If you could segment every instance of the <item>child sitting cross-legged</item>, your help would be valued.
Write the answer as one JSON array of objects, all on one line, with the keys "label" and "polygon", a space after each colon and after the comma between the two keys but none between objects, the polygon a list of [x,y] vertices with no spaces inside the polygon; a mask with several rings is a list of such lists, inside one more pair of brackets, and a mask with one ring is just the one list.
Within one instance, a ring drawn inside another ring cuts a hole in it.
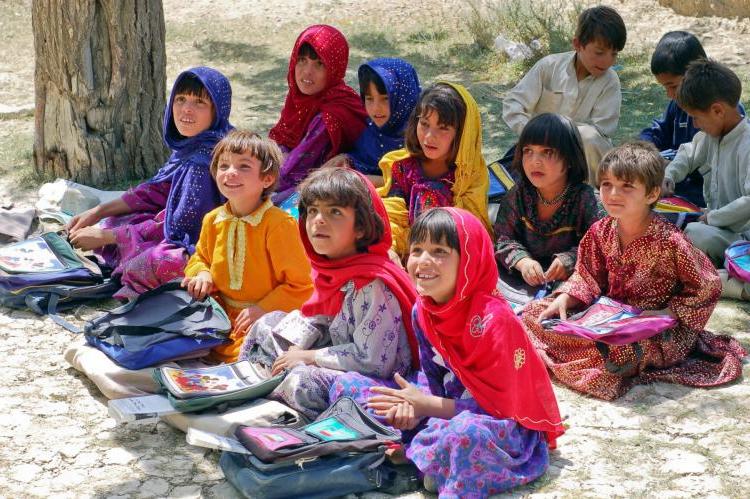
[{"label": "child sitting cross-legged", "polygon": [[[738,76],[727,67],[715,61],[703,59],[694,62],[689,65],[677,93],[677,101],[693,119],[694,124],[702,130],[695,135],[692,141],[681,146],[673,161],[666,168],[664,190],[668,193],[693,172],[698,171],[704,176],[703,193],[706,204],[705,212],[698,222],[689,223],[685,229],[686,236],[700,249],[706,253],[716,267],[722,268],[726,248],[735,241],[750,239],[750,126],[737,108],[741,92],[741,84]],[[744,285],[727,277],[726,271],[721,271],[724,295],[736,298],[750,299],[750,284]]]},{"label": "child sitting cross-legged", "polygon": [[532,481],[544,474],[549,464],[548,453],[564,430],[548,373],[518,319],[495,289],[498,276],[491,239],[480,221],[467,211],[454,208],[435,208],[423,213],[412,226],[407,267],[419,295],[412,318],[418,337],[421,368],[416,386],[397,375],[394,383],[365,377],[357,373],[348,373],[338,379],[332,388],[331,399],[347,395],[364,404],[391,425],[404,431],[404,440],[408,442],[406,455],[425,476],[425,487],[443,497],[487,497]]},{"label": "child sitting cross-legged", "polygon": [[382,378],[391,378],[395,372],[405,375],[417,364],[417,349],[410,318],[415,292],[404,270],[389,260],[388,253],[391,243],[391,234],[385,209],[372,184],[361,174],[350,168],[324,167],[312,173],[300,186],[299,231],[313,270],[314,295],[298,310],[290,313],[278,312],[267,314],[258,319],[246,337],[240,357],[270,368],[272,376],[288,370],[286,377],[271,395],[312,419],[329,406],[328,391],[336,377],[346,371],[355,371]]},{"label": "child sitting cross-legged", "polygon": [[[654,213],[652,209],[659,197],[663,174],[662,159],[653,145],[641,141],[619,146],[606,154],[599,167],[598,180],[602,202],[609,215],[593,224],[579,244],[578,259],[574,274],[548,298],[530,304],[524,311],[522,319],[537,348],[556,379],[573,389],[598,398],[610,400],[620,397],[634,384],[661,381],[700,387],[718,386],[741,377],[744,351],[734,339],[716,336],[703,330],[719,298],[721,286],[719,276],[706,255],[694,247],[679,229]],[[677,326],[644,340],[617,346],[557,333],[540,325],[541,320],[554,317],[566,318],[573,311],[589,306],[601,295],[644,310],[669,314],[677,320]]]},{"label": "child sitting cross-legged", "polygon": [[230,133],[216,146],[210,170],[222,195],[227,198],[227,203],[205,215],[196,250],[188,262],[182,284],[194,298],[202,299],[210,292],[227,312],[232,322],[231,343],[214,348],[212,355],[217,361],[230,362],[236,360],[244,335],[262,314],[278,310],[287,312],[299,308],[312,294],[309,263],[304,252],[295,220],[279,208],[273,206],[270,197],[277,182],[282,153],[274,142],[249,131],[236,130]]}]

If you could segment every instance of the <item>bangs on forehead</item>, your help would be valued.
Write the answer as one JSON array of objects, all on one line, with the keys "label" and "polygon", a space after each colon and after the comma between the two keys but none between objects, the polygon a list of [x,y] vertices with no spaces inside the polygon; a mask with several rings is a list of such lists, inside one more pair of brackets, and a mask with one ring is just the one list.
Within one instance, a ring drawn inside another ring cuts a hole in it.
[{"label": "bangs on forehead", "polygon": [[354,207],[358,197],[356,191],[351,188],[351,184],[343,176],[337,175],[331,175],[324,181],[310,182],[300,192],[300,204],[304,206],[310,206],[316,203],[321,202],[342,207]]},{"label": "bangs on forehead", "polygon": [[457,129],[461,122],[459,110],[453,107],[442,105],[439,105],[443,103],[428,102],[424,102],[419,111],[419,117],[427,119],[435,112],[437,116],[438,125],[451,126]]},{"label": "bangs on forehead", "polygon": [[176,83],[174,91],[174,95],[182,94],[208,98],[210,101],[210,95],[207,89],[195,75],[191,74],[187,74]]},{"label": "bangs on forehead", "polygon": [[598,181],[600,183],[605,175],[626,182],[631,183],[640,182],[646,184],[645,179],[638,175],[638,170],[632,168],[625,164],[618,162],[611,164],[607,164],[600,166],[598,173]]},{"label": "bangs on forehead", "polygon": [[446,210],[438,208],[434,208],[425,212],[417,218],[412,227],[410,232],[409,243],[410,245],[422,243],[429,241],[435,244],[445,245],[455,250],[460,252],[460,244],[456,225],[450,213]]}]

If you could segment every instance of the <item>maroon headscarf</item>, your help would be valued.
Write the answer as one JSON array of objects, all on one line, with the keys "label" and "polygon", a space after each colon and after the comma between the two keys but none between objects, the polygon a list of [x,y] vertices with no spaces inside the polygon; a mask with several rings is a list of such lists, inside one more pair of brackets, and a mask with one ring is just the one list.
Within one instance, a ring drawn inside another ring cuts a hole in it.
[{"label": "maroon headscarf", "polygon": [[[367,115],[359,95],[343,81],[348,63],[349,49],[344,35],[334,27],[326,25],[313,25],[304,30],[297,39],[291,54],[287,78],[289,89],[278,123],[270,130],[269,137],[278,143],[291,149],[297,146],[303,138],[309,124],[315,115],[320,113],[331,141],[332,147],[327,159],[350,147],[365,128]],[[327,84],[325,89],[315,95],[305,95],[296,87],[295,72],[299,49],[305,43],[311,45],[323,63],[327,71]]]}]

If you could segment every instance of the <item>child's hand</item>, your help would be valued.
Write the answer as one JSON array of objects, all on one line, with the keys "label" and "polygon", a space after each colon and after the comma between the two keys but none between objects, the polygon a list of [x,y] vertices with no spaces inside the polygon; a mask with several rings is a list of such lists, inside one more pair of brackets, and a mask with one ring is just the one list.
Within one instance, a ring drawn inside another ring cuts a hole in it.
[{"label": "child's hand", "polygon": [[581,304],[580,300],[571,296],[565,292],[556,297],[544,311],[540,315],[537,322],[541,322],[542,320],[557,316],[559,316],[561,320],[567,320],[567,310]]},{"label": "child's hand", "polygon": [[705,223],[703,224],[708,224],[707,219],[707,217],[710,211],[708,208],[703,208],[701,211],[704,213],[698,218],[698,222]]},{"label": "child's hand", "polygon": [[290,350],[281,354],[272,365],[271,375],[274,376],[280,373],[286,369],[290,369],[300,364],[307,365],[311,365],[315,364],[315,350],[302,350],[296,349],[294,350]]},{"label": "child's hand", "polygon": [[401,389],[375,386],[370,391],[381,394],[368,398],[367,407],[373,409],[377,415],[386,417],[390,414],[395,415],[394,409],[404,402],[408,402],[413,408],[413,416],[419,418],[423,417],[427,415],[425,410],[428,403],[426,395],[414,385],[405,380],[400,374],[396,373],[394,379]]},{"label": "child's hand", "polygon": [[555,258],[552,262],[547,270],[544,275],[545,280],[549,282],[556,281],[562,281],[566,280],[569,276],[569,274],[562,262],[559,258]]},{"label": "child's hand", "polygon": [[391,261],[396,264],[403,269],[403,265],[401,259],[397,253],[392,249],[388,249],[388,255]]},{"label": "child's hand", "polygon": [[520,272],[522,277],[527,284],[531,286],[539,286],[544,284],[545,282],[544,272],[541,265],[535,260],[526,256],[520,260],[515,264],[515,268]]},{"label": "child's hand", "polygon": [[212,292],[214,291],[213,281],[210,272],[206,271],[201,271],[194,277],[185,277],[180,285],[186,289],[190,296],[197,300],[202,300]]},{"label": "child's hand", "polygon": [[93,225],[99,222],[102,218],[99,213],[99,206],[96,206],[77,215],[72,218],[65,227],[70,234],[76,231]]},{"label": "child's hand", "polygon": [[670,177],[665,177],[662,184],[661,193],[661,197],[668,197],[674,195],[675,183]]},{"label": "child's hand", "polygon": [[69,240],[72,245],[83,250],[92,250],[109,244],[113,244],[116,242],[114,234],[111,230],[107,230],[91,226],[80,228],[70,232]]},{"label": "child's hand", "polygon": [[266,313],[259,305],[251,305],[240,312],[235,320],[234,331],[239,334],[246,334],[252,326],[256,320]]},{"label": "child's hand", "polygon": [[416,427],[420,423],[421,418],[416,417],[414,407],[410,402],[403,401],[391,407],[391,408],[384,417],[387,424],[399,430],[410,430]]}]

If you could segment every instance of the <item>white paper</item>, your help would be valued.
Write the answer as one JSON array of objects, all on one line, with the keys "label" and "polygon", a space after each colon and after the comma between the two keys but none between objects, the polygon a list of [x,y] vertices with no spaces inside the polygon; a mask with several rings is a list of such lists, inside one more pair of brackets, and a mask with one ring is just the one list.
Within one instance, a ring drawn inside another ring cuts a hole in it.
[{"label": "white paper", "polygon": [[186,440],[188,444],[201,447],[244,454],[250,454],[250,451],[245,448],[238,440],[229,437],[225,437],[194,428],[189,428],[186,436]]},{"label": "white paper", "polygon": [[129,422],[136,423],[156,422],[162,415],[173,414],[178,412],[171,404],[166,396],[160,395],[147,395],[149,396],[133,397],[113,400],[109,400],[108,407],[109,416],[119,423]]}]

